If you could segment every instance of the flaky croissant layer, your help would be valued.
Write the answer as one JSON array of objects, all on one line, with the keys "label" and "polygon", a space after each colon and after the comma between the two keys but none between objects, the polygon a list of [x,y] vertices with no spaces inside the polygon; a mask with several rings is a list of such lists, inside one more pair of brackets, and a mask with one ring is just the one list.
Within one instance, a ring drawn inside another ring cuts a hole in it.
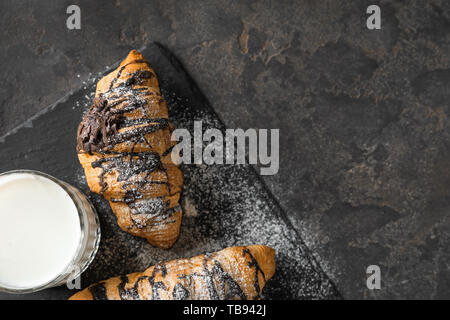
[{"label": "flaky croissant layer", "polygon": [[261,245],[253,245],[249,246],[238,246],[224,249],[211,254],[201,255],[188,259],[180,259],[171,261],[153,266],[140,273],[135,273],[124,276],[116,277],[94,284],[72,296],[69,300],[181,300],[185,299],[194,300],[230,300],[234,299],[245,300],[261,299],[262,290],[266,283],[273,275],[275,271],[275,252],[272,248]]},{"label": "flaky croissant layer", "polygon": [[83,119],[78,129],[77,151],[79,160],[83,167],[89,187],[92,191],[100,194],[108,200],[120,226],[126,232],[145,238],[153,245],[168,249],[177,239],[181,223],[182,213],[179,201],[183,181],[181,171],[171,160],[171,152],[176,142],[170,140],[173,127],[169,119],[166,103],[161,95],[157,78],[149,64],[139,52],[132,50],[117,69],[101,79],[97,85],[94,103]]}]

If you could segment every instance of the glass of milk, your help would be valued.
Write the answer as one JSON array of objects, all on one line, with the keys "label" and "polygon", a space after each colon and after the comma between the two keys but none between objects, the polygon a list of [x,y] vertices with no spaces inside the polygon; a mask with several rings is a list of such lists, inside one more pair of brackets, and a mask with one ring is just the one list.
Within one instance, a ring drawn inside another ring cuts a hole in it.
[{"label": "glass of milk", "polygon": [[91,263],[97,251],[100,240],[100,230],[98,217],[94,208],[86,196],[74,187],[49,175],[37,171],[27,170],[16,170],[0,174],[0,291],[12,293],[26,293],[38,291],[47,288],[61,285],[76,279]]}]

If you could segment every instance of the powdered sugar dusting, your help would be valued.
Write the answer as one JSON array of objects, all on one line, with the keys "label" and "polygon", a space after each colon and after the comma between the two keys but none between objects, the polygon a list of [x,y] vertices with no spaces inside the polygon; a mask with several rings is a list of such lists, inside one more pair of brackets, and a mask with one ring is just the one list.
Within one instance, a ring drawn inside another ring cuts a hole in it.
[{"label": "powdered sugar dusting", "polygon": [[191,199],[186,196],[186,197],[183,198],[183,207],[184,209],[183,214],[187,217],[194,217],[198,216],[198,212],[194,204]]}]

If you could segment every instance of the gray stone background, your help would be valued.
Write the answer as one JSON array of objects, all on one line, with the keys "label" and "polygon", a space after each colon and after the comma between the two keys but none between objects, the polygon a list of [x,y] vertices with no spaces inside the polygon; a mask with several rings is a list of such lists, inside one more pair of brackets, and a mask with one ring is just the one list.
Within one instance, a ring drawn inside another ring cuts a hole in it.
[{"label": "gray stone background", "polygon": [[[125,56],[131,48],[138,48],[151,41],[158,41],[170,49],[182,62],[229,128],[280,128],[280,172],[264,179],[321,265],[345,298],[368,299],[379,298],[450,298],[450,125],[448,120],[450,91],[450,1],[254,1],[77,1],[0,1],[0,136],[69,92],[80,87],[83,82]],[[66,7],[78,3],[82,12],[82,30],[67,30],[66,25]],[[374,291],[366,289],[366,267],[373,264],[379,265],[382,273],[382,289]],[[382,30],[368,30],[366,9],[371,3],[381,6]]]}]

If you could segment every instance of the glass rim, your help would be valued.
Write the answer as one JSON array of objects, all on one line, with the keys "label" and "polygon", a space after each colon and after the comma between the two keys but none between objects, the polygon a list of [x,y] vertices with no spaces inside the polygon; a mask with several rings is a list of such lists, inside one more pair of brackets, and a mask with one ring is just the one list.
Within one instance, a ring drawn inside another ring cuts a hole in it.
[{"label": "glass rim", "polygon": [[[85,238],[87,237],[86,232],[87,225],[86,227],[84,220],[84,209],[79,202],[81,201],[75,197],[72,190],[69,188],[73,188],[78,191],[77,188],[59,179],[41,171],[29,169],[16,169],[0,173],[0,177],[7,175],[20,173],[40,176],[49,180],[61,187],[70,198],[75,205],[78,215],[81,233],[77,248],[72,258],[60,273],[58,274],[52,279],[43,284],[31,287],[10,287],[6,286],[0,282],[0,291],[13,294],[23,294],[36,292],[45,289],[53,287],[58,285],[58,282],[63,280],[65,275],[67,275],[69,267],[74,265],[84,247]],[[88,259],[83,267],[72,275],[73,280],[77,278],[89,267],[96,255],[99,248],[101,235],[100,228],[98,227],[97,235],[93,249],[93,250],[90,254]],[[99,221],[98,215],[94,207],[88,198],[83,194],[92,208],[97,225],[99,226]]]}]

